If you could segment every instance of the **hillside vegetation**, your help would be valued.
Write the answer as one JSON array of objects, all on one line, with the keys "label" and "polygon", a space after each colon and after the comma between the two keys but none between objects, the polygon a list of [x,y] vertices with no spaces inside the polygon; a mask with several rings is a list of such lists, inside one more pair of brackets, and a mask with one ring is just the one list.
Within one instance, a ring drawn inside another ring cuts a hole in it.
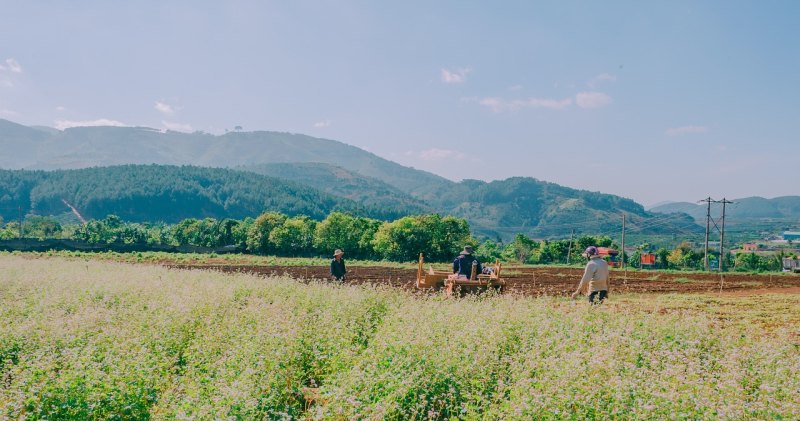
[{"label": "hillside vegetation", "polygon": [[47,171],[0,170],[0,216],[8,220],[16,220],[19,206],[26,213],[30,212],[41,215],[57,215],[70,211],[64,201],[72,205],[87,219],[100,219],[112,213],[126,220],[146,222],[176,222],[188,218],[237,218],[254,217],[269,209],[292,215],[302,214],[320,220],[333,211],[343,211],[383,219],[393,219],[415,210],[393,202],[382,203],[375,206],[365,205],[291,182],[248,172],[225,169],[182,166],[127,165],[113,167]]},{"label": "hillside vegetation", "polygon": [[291,181],[321,190],[334,196],[343,197],[368,206],[386,206],[402,208],[409,213],[422,213],[432,210],[431,206],[403,191],[378,179],[362,175],[335,165],[320,163],[275,163],[241,167],[241,170],[252,172]]}]

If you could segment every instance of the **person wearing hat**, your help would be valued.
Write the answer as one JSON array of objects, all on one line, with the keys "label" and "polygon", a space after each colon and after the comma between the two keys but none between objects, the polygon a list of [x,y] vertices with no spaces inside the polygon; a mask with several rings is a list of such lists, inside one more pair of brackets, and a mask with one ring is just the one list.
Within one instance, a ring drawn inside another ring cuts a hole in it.
[{"label": "person wearing hat", "polygon": [[334,253],[334,257],[331,262],[330,268],[330,272],[331,276],[335,281],[342,282],[345,280],[346,272],[345,263],[342,257],[344,253],[341,249],[336,249]]},{"label": "person wearing hat", "polygon": [[608,288],[609,270],[608,265],[605,261],[599,254],[597,247],[591,246],[584,251],[583,255],[589,259],[589,261],[586,266],[585,271],[576,291],[572,295],[572,299],[576,298],[581,291],[586,290],[591,304],[595,304],[595,298],[598,298],[598,303],[602,303],[607,297],[608,293]]},{"label": "person wearing hat", "polygon": [[471,278],[473,265],[473,262],[476,262],[476,268],[477,272],[476,275],[482,273],[482,267],[479,261],[473,254],[473,250],[471,246],[467,245],[459,255],[453,261],[453,274],[462,277]]}]

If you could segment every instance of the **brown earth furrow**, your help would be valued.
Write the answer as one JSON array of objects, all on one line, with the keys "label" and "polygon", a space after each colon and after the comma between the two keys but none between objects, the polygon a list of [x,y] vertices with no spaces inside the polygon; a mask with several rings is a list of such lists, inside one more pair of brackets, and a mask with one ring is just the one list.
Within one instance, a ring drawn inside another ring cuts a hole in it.
[{"label": "brown earth furrow", "polygon": [[[752,274],[726,273],[722,275],[715,273],[693,273],[642,271],[624,271],[614,270],[611,277],[612,292],[629,293],[697,293],[718,292],[741,294],[750,291],[775,291],[780,293],[784,290],[797,292],[800,288],[800,276],[788,274]],[[581,268],[552,268],[511,267],[505,269],[506,291],[527,295],[566,295],[573,292],[582,274]],[[169,267],[185,269],[198,269],[215,270],[228,273],[235,272],[249,273],[264,276],[287,276],[303,280],[328,280],[328,268],[323,266],[277,266],[202,264],[186,264],[164,263]],[[370,284],[385,285],[406,289],[414,289],[416,270],[373,266],[349,266],[347,284]]]}]

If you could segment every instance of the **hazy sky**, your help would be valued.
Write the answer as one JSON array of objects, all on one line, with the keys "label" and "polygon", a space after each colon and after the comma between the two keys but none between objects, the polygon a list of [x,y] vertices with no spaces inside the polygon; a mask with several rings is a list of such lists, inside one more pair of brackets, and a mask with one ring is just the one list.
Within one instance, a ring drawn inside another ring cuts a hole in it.
[{"label": "hazy sky", "polygon": [[25,124],[64,127],[92,124],[118,124],[221,133],[228,129],[288,131],[343,141],[395,161],[451,178],[503,179],[512,176],[529,176],[569,186],[623,195],[646,204],[667,200],[800,194],[800,2],[796,1],[609,1],[286,1],[0,1],[0,117]]}]

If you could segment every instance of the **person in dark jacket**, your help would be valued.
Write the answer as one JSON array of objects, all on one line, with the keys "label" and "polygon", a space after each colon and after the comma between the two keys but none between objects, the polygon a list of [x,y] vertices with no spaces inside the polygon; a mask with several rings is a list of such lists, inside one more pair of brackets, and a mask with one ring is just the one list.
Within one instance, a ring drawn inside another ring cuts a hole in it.
[{"label": "person in dark jacket", "polygon": [[477,262],[476,267],[476,276],[481,273],[483,269],[478,259],[474,256],[472,247],[467,245],[459,255],[453,262],[453,273],[460,276],[464,276],[469,279],[472,273],[473,262]]},{"label": "person in dark jacket", "polygon": [[344,260],[342,257],[344,253],[341,249],[336,249],[334,253],[334,257],[331,262],[330,271],[331,277],[336,281],[343,282],[347,273]]}]

